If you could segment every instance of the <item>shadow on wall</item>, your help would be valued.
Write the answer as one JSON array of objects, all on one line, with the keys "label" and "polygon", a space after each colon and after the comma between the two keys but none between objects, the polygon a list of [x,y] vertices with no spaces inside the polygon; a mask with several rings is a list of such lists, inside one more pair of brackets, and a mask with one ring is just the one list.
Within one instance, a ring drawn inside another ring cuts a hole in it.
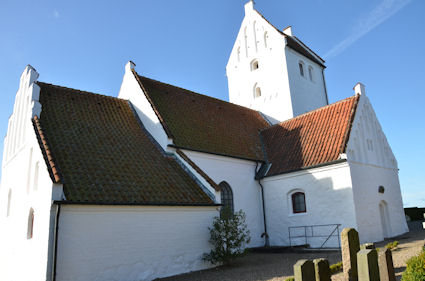
[{"label": "shadow on wall", "polygon": [[[317,248],[321,246],[331,248],[339,247],[339,235],[344,227],[356,227],[355,223],[354,206],[349,202],[352,198],[351,181],[343,175],[335,175],[329,170],[319,174],[307,173],[299,176],[280,179],[274,182],[267,182],[271,195],[267,204],[270,209],[284,208],[282,212],[269,215],[270,219],[270,229],[271,241],[276,245],[299,245],[308,244],[312,247]],[[315,136],[319,133],[301,124],[292,128],[286,128],[282,126],[276,126],[268,132],[263,133],[264,141],[267,145],[267,156],[272,164],[267,175],[276,175],[309,167],[325,162],[323,151],[335,151],[328,139],[333,137]],[[292,196],[296,191],[305,193],[306,212],[297,213],[294,209]]]}]

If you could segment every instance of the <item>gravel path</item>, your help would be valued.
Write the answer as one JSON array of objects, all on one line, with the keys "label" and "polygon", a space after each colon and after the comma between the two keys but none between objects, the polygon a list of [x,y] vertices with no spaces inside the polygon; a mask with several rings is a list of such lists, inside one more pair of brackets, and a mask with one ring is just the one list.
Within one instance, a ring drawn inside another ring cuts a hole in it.
[{"label": "gravel path", "polygon": [[[337,251],[317,251],[299,252],[273,253],[252,253],[236,261],[230,266],[224,266],[161,279],[156,279],[159,281],[213,281],[219,280],[224,281],[236,280],[245,281],[283,281],[289,276],[293,275],[293,265],[300,259],[307,259],[324,258],[328,259],[331,264],[341,260],[341,254]],[[393,251],[393,258],[397,279],[400,280],[401,275],[405,268],[407,260],[411,257],[419,254],[421,248],[424,244],[425,234],[425,230],[408,233],[400,237],[396,238],[400,243],[397,249]],[[331,276],[333,281],[341,281],[343,277],[342,273]],[[377,244],[377,247],[382,247],[390,241],[385,241]]]}]

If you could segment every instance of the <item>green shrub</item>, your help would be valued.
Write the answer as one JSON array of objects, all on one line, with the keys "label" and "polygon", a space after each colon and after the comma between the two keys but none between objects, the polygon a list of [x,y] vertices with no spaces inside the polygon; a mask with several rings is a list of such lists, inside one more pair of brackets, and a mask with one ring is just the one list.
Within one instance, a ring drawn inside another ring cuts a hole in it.
[{"label": "green shrub", "polygon": [[227,264],[236,258],[245,255],[247,252],[245,247],[250,241],[250,233],[245,222],[246,218],[245,213],[241,210],[232,214],[229,208],[226,208],[221,211],[220,217],[215,217],[213,223],[212,227],[209,227],[210,235],[209,241],[212,245],[212,250],[208,253],[204,253],[203,259],[212,263],[213,264]]},{"label": "green shrub", "polygon": [[295,278],[292,276],[289,277],[284,280],[285,281],[295,281]]},{"label": "green shrub", "polygon": [[402,281],[425,281],[425,251],[421,251],[423,252],[418,256],[410,258],[407,262],[406,270],[404,272],[402,276]]},{"label": "green shrub", "polygon": [[341,271],[342,271],[343,267],[343,263],[341,262],[340,262],[330,265],[330,270],[331,274],[335,274]]},{"label": "green shrub", "polygon": [[399,241],[395,241],[391,242],[385,245],[385,248],[392,250],[396,248],[397,248],[397,247],[399,243]]}]

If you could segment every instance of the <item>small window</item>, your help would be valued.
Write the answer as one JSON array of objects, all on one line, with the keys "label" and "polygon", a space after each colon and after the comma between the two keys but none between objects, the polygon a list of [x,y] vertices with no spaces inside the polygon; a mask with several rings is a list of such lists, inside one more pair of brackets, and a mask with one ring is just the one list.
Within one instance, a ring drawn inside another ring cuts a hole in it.
[{"label": "small window", "polygon": [[311,80],[313,82],[314,81],[313,70],[312,66],[309,66],[308,70],[310,82]]},{"label": "small window", "polygon": [[304,76],[304,64],[301,60],[299,63],[299,68],[300,74],[303,78]]},{"label": "small window", "polygon": [[31,239],[33,238],[33,234],[34,218],[34,211],[31,207],[28,218],[27,239]]},{"label": "small window", "polygon": [[254,97],[257,98],[261,97],[261,88],[259,87],[255,87],[254,92]]},{"label": "small window", "polygon": [[305,194],[302,192],[296,192],[291,195],[292,203],[293,213],[302,213],[306,212]]},{"label": "small window", "polygon": [[268,35],[266,31],[264,34],[264,47],[267,48],[267,43]]},{"label": "small window", "polygon": [[251,63],[251,71],[253,71],[259,68],[259,65],[258,60],[253,60]]},{"label": "small window", "polygon": [[233,194],[232,190],[230,186],[227,182],[224,181],[219,184],[219,185],[221,189],[221,203],[223,206],[223,208],[229,208],[232,214],[233,214],[234,211]]}]

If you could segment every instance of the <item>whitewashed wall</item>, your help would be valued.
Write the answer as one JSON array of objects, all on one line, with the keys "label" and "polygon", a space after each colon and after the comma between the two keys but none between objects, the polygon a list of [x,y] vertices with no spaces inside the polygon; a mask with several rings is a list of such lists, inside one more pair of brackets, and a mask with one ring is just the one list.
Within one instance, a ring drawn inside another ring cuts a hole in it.
[{"label": "whitewashed wall", "polygon": [[225,180],[232,188],[234,199],[234,208],[236,211],[242,209],[246,214],[248,227],[251,233],[251,242],[249,247],[258,247],[264,245],[264,238],[261,238],[261,235],[264,231],[261,195],[261,190],[258,182],[254,179],[256,166],[255,162],[233,158],[185,150],[188,157],[194,162],[218,184]]},{"label": "whitewashed wall", "polygon": [[[288,174],[286,174],[268,177],[262,180],[265,192],[266,210],[266,218],[271,245],[282,246],[290,245],[288,227],[305,226],[329,224],[341,224],[340,232],[345,227],[357,227],[356,222],[351,183],[350,171],[347,162]],[[306,205],[306,213],[293,214],[290,194],[296,190],[301,191],[305,193]],[[313,247],[320,247],[325,238],[312,238],[306,242]],[[329,235],[332,227],[322,227],[314,229],[316,235]],[[324,247],[335,247],[338,243],[338,239],[334,236]],[[304,234],[304,229],[291,230],[291,236],[298,236]],[[305,239],[294,239],[291,244],[305,244]],[[310,229],[307,229],[308,235],[311,235]]]},{"label": "whitewashed wall", "polygon": [[[382,201],[386,202],[388,208],[389,222],[387,224],[389,228],[389,236],[392,237],[404,233],[408,231],[404,213],[399,181],[397,162],[381,127],[371,104],[364,91],[360,98],[347,148],[347,157],[350,164],[356,213],[361,242],[372,242],[384,240],[384,232],[382,226],[384,220],[380,214],[379,205]],[[383,194],[378,192],[379,186],[383,186],[386,190]]]},{"label": "whitewashed wall", "polygon": [[[296,116],[305,113],[323,106],[327,105],[327,100],[324,80],[323,67],[296,52],[290,48],[288,46],[285,51],[286,59],[286,66],[288,70],[289,83],[292,100],[293,114]],[[301,76],[299,66],[299,62],[304,62],[304,76]],[[312,81],[309,76],[309,67],[312,67]]]},{"label": "whitewashed wall", "polygon": [[125,67],[125,72],[118,97],[119,98],[129,100],[132,104],[140,119],[145,127],[149,132],[161,146],[165,150],[167,150],[167,145],[173,142],[169,139],[164,130],[161,123],[148,100],[142,90],[131,69],[135,67],[135,66],[132,62],[128,62]]},{"label": "whitewashed wall", "polygon": [[[226,73],[228,78],[229,98],[230,102],[246,107],[261,111],[277,120],[285,120],[293,117],[292,106],[289,91],[288,75],[286,67],[285,48],[285,38],[272,26],[253,9],[252,2],[248,2],[245,6],[245,16],[243,20],[233,48],[226,67]],[[259,68],[255,70],[251,70],[251,63],[254,59],[258,59]],[[261,89],[261,97],[255,98],[254,93],[255,84]]]},{"label": "whitewashed wall", "polygon": [[57,272],[57,281],[64,281],[120,280],[131,281],[151,280],[155,278],[168,276],[207,268],[212,265],[201,260],[203,253],[209,252],[210,246],[208,242],[209,236],[208,228],[218,212],[216,207],[151,207],[135,206],[131,207],[109,206],[88,206],[62,205],[59,224]]},{"label": "whitewashed wall", "polygon": [[[242,23],[226,67],[226,73],[228,78],[229,98],[230,102],[260,111],[271,117],[270,121],[274,123],[278,120],[283,121],[310,110],[327,104],[322,72],[322,67],[290,49],[286,45],[285,37],[280,33],[255,10],[251,1],[245,5],[245,16]],[[299,79],[298,61],[301,57],[306,64],[305,78]],[[314,83],[308,80],[308,65],[314,66]],[[261,87],[261,97],[254,97],[255,87]],[[259,68],[252,71],[251,64],[254,60],[258,60]]]},{"label": "whitewashed wall", "polygon": [[[49,252],[49,236],[52,229],[50,223],[51,201],[54,197],[52,192],[53,184],[51,180],[37,140],[31,120],[32,113],[40,109],[38,101],[39,89],[33,82],[37,80],[38,75],[32,67],[28,66],[24,71],[21,77],[20,87],[17,93],[14,110],[5,140],[4,155],[2,166],[2,175],[0,191],[0,280],[46,280],[50,265],[48,261]],[[27,238],[29,212],[32,207],[34,211],[34,217],[33,238]],[[11,191],[11,198],[9,210],[9,216],[7,216],[8,202],[8,195]],[[55,185],[55,189],[61,190],[61,186]]]},{"label": "whitewashed wall", "polygon": [[[383,200],[387,203],[388,209],[389,221],[388,225],[389,229],[389,237],[393,237],[404,233],[408,231],[407,225],[404,213],[398,177],[398,171],[366,164],[356,163],[350,163],[351,172],[353,184],[353,190],[357,221],[361,243],[381,241],[384,239],[384,232],[382,227],[383,219],[380,213],[379,205]],[[385,190],[383,194],[379,193],[378,189],[380,185],[384,186]]]}]

